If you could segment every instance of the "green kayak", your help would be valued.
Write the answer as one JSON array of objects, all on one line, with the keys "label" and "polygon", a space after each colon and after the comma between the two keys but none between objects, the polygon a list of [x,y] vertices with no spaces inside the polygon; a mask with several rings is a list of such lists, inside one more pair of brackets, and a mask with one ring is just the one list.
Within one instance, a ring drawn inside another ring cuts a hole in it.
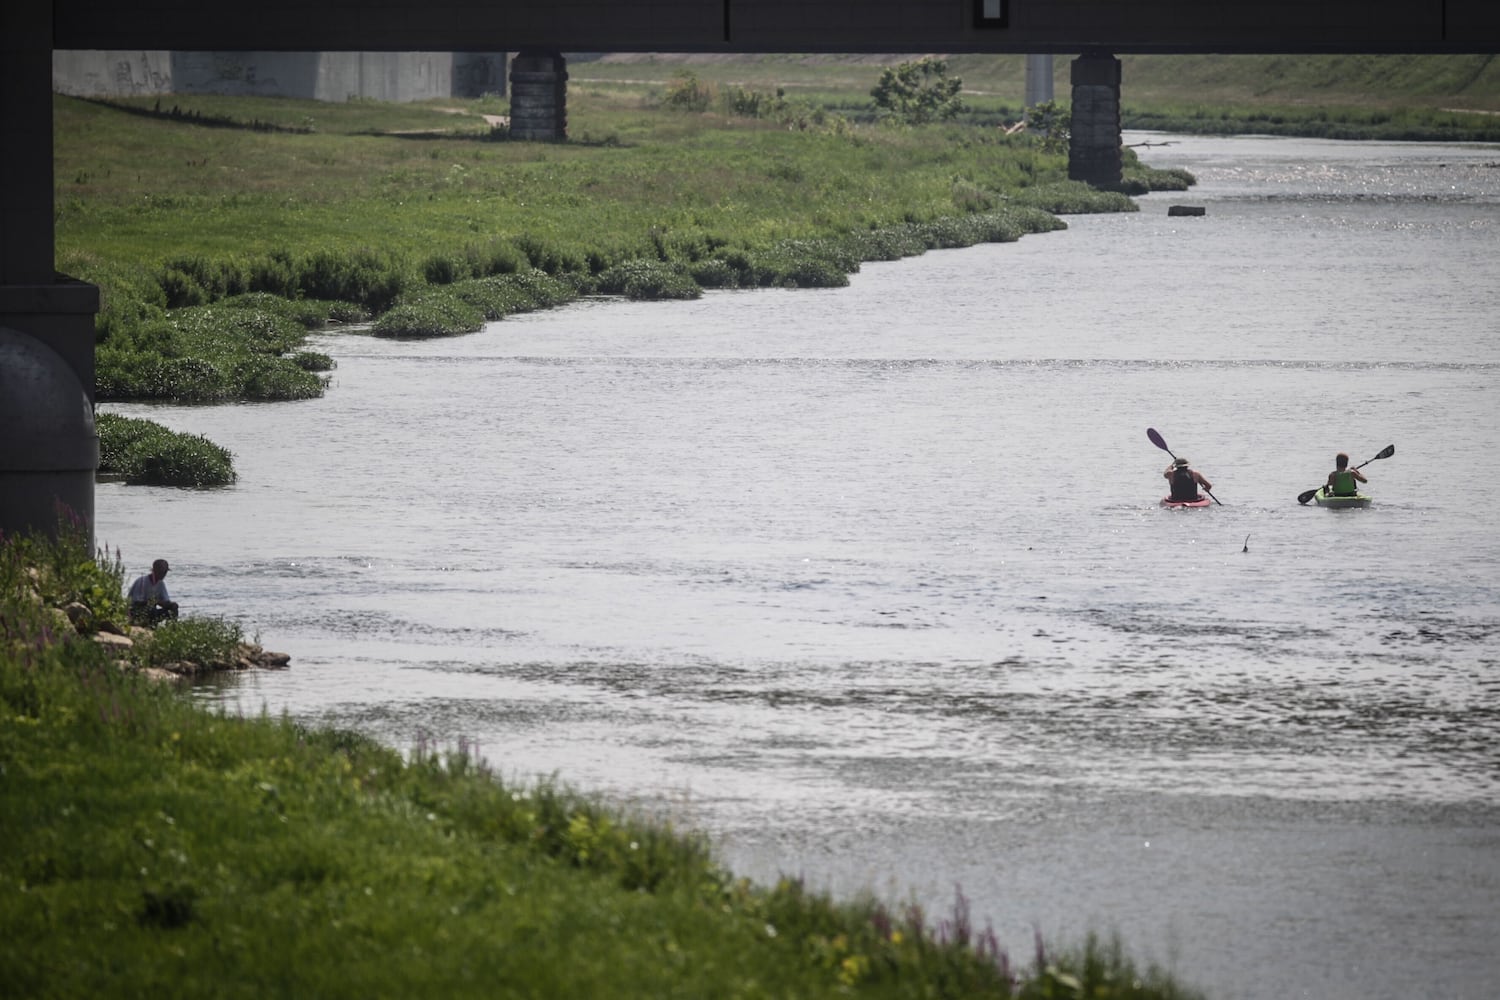
[{"label": "green kayak", "polygon": [[1362,494],[1339,496],[1327,494],[1325,490],[1320,490],[1314,495],[1314,500],[1318,505],[1335,509],[1352,508],[1362,508],[1370,506],[1373,498]]}]

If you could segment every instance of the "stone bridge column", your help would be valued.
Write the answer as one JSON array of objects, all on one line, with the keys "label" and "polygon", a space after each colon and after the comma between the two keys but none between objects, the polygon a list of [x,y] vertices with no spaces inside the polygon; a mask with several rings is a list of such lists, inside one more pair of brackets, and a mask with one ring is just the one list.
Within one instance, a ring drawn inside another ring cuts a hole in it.
[{"label": "stone bridge column", "polygon": [[1122,147],[1120,113],[1121,62],[1107,53],[1086,52],[1071,64],[1072,102],[1069,155],[1069,178],[1102,187],[1117,186],[1122,180]]},{"label": "stone bridge column", "polygon": [[567,71],[565,59],[560,52],[523,50],[512,61],[510,75],[510,136],[512,140],[533,141],[564,141],[567,137],[566,94]]},{"label": "stone bridge column", "polygon": [[50,0],[13,0],[0,6],[0,165],[0,532],[56,531],[59,502],[86,522],[91,548],[98,441],[94,419],[94,318],[99,302],[98,288],[57,275],[54,269],[52,77],[52,5]]}]

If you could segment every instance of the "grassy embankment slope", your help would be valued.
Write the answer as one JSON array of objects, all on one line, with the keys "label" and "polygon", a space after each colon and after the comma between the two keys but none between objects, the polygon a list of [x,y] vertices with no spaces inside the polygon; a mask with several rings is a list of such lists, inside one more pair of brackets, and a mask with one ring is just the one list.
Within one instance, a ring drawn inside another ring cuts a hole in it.
[{"label": "grassy embankment slope", "polygon": [[754,886],[719,868],[703,840],[555,787],[509,785],[459,753],[421,752],[413,762],[352,733],[306,729],[283,719],[229,717],[206,709],[113,656],[70,624],[58,607],[84,598],[102,620],[118,610],[119,562],[90,554],[76,531],[54,547],[29,538],[0,538],[0,946],[0,979],[6,996],[49,998],[146,996],[205,997],[659,998],[664,997],[1093,998],[1171,1000],[1193,995],[1153,970],[1138,971],[1118,948],[1092,942],[1012,968],[986,930],[973,928],[961,903],[942,923],[868,899],[836,903],[791,882]]},{"label": "grassy embankment slope", "polygon": [[[1359,138],[1500,140],[1500,58],[1491,55],[1271,56],[1241,55],[1126,56],[1122,56],[1122,117],[1125,128]],[[796,96],[853,114],[868,104],[868,93],[881,69],[911,56],[734,56],[615,55],[569,65],[574,86],[634,86],[644,90],[684,68],[713,83],[765,87],[784,86]],[[964,80],[964,98],[974,110],[966,119],[985,124],[1019,119],[1025,84],[1024,56],[951,55],[947,57],[950,73]],[[1072,53],[1054,59],[1054,91],[1060,102],[1069,101],[1069,66]]]},{"label": "grassy embankment slope", "polygon": [[[505,111],[503,103],[478,101],[412,106],[210,97],[95,103],[60,97],[55,102],[58,268],[102,286],[96,389],[99,400],[262,401],[308,398],[322,393],[331,359],[302,349],[309,326],[374,317],[379,335],[426,336],[466,332],[513,312],[550,306],[590,291],[645,297],[693,297],[706,287],[843,285],[860,263],[1060,227],[1052,212],[1132,209],[1127,198],[1066,181],[1064,160],[1023,139],[957,126],[916,131],[857,126],[814,109],[767,100],[758,113],[674,110],[631,93],[583,92],[572,102],[573,141],[554,145],[497,141],[484,116]],[[171,462],[143,461],[163,439],[144,435],[115,447],[122,424],[105,422],[105,456],[131,481],[222,483],[233,479],[230,464],[203,441],[178,442]]]}]

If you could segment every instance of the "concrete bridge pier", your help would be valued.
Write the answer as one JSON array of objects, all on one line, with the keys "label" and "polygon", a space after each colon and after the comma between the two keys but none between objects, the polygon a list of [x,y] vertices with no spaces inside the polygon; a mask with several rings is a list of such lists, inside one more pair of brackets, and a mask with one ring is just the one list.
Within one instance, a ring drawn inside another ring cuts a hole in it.
[{"label": "concrete bridge pier", "polygon": [[562,141],[567,138],[566,85],[568,78],[565,59],[559,51],[522,50],[511,63],[510,80],[510,136],[512,140],[533,141]]},{"label": "concrete bridge pier", "polygon": [[1102,187],[1117,186],[1122,180],[1122,149],[1120,99],[1122,74],[1120,61],[1108,53],[1087,51],[1071,63],[1072,106],[1069,154],[1069,178]]},{"label": "concrete bridge pier", "polygon": [[92,548],[95,479],[99,450],[93,412],[95,315],[100,300],[97,288],[54,273],[51,3],[6,4],[0,11],[0,134],[5,155],[0,156],[0,531],[6,535],[31,530],[55,533],[59,503],[84,522]]}]

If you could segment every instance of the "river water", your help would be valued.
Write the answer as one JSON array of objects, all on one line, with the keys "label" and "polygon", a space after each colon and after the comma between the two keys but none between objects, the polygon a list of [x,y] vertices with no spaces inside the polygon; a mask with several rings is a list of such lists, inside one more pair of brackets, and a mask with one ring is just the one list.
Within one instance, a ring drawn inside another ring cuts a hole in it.
[{"label": "river water", "polygon": [[[1500,371],[1500,148],[1134,135],[1146,162],[1196,173],[1192,193],[1141,197],[1139,214],[1071,217],[1067,231],[864,267],[846,290],[717,292],[691,303],[582,302],[444,341],[388,342],[349,332],[317,339],[339,366],[325,398],[292,404],[198,408],[108,407],[208,436],[235,452],[239,483],[209,493],[100,484],[96,533],[138,569],[165,555],[184,608],[237,620],[294,664],[199,690],[205,701],[361,730],[399,747],[469,740],[506,777],[549,775],[710,833],[730,868],[763,881],[788,872],[841,895],[867,890],[944,915],[960,891],[1021,962],[1036,932],[1061,945],[1098,931],[1219,998],[1482,998],[1500,981],[1500,532],[1496,381]],[[1395,456],[1366,466],[1373,507],[1337,513],[1294,501],[1322,481],[1339,449],[1361,463],[1394,442]],[[1221,507],[1162,510],[1166,456],[1146,439],[1149,426],[1211,479]],[[1202,218],[1169,217],[1173,202],[1206,206]]]}]

